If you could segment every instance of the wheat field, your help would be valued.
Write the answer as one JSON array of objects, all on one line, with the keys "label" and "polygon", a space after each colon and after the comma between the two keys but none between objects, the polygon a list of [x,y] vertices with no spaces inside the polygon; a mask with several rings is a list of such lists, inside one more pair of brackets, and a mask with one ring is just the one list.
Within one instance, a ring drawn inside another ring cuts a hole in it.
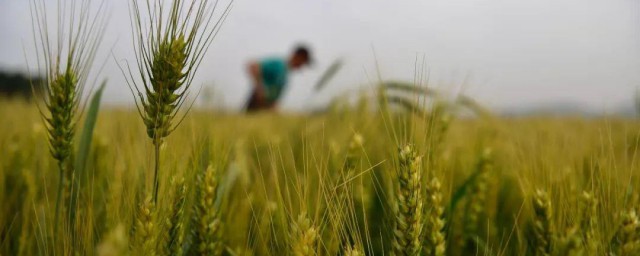
[{"label": "wheat field", "polygon": [[[552,117],[548,116],[504,117],[494,115],[463,95],[454,102],[447,102],[421,83],[379,83],[372,98],[363,94],[355,107],[338,100],[326,112],[310,115],[265,112],[247,115],[216,112],[192,105],[197,70],[232,5],[216,12],[217,1],[130,1],[134,57],[119,65],[136,105],[100,108],[100,96],[107,82],[98,87],[93,81],[96,71],[92,69],[108,20],[103,8],[106,1],[59,1],[57,30],[49,29],[45,0],[30,1],[37,71],[44,74],[42,95],[34,92],[35,100],[0,99],[0,194],[0,255],[472,255],[640,255],[638,152],[640,124],[637,120],[614,117]],[[316,93],[341,66],[337,61],[315,87]],[[405,97],[387,93],[387,89],[405,93]]]},{"label": "wheat field", "polygon": [[0,136],[0,196],[3,206],[0,212],[0,254],[5,255],[415,255],[637,255],[639,245],[637,153],[639,124],[635,121],[612,118],[458,118],[443,111],[427,111],[425,115],[340,108],[315,116],[300,116],[263,113],[248,116],[218,114],[201,110],[193,110],[161,147],[162,162],[157,203],[150,200],[153,190],[154,145],[148,140],[143,123],[131,109],[105,108],[99,113],[85,172],[74,179],[79,185],[73,222],[54,232],[55,198],[58,172],[56,162],[50,155],[46,129],[35,105],[25,102],[4,100],[0,109],[4,124]]}]

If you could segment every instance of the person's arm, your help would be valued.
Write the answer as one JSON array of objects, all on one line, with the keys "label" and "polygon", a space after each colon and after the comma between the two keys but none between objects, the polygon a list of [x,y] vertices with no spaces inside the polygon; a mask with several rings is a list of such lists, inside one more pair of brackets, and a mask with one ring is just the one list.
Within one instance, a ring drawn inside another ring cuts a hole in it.
[{"label": "person's arm", "polygon": [[259,62],[251,62],[248,66],[248,71],[252,79],[252,81],[254,88],[254,92],[256,96],[257,100],[260,105],[265,105],[267,102],[266,96],[266,92],[262,79],[262,73]]}]

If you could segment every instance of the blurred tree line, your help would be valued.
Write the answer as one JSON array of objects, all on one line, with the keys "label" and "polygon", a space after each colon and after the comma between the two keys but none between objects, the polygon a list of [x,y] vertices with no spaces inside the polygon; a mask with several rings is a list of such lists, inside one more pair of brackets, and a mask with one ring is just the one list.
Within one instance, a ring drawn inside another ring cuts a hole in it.
[{"label": "blurred tree line", "polygon": [[14,73],[6,71],[0,70],[0,98],[13,98],[22,97],[27,100],[32,99],[34,95],[33,92],[40,95],[43,91],[43,85],[44,79],[40,76],[30,77],[21,73]]}]

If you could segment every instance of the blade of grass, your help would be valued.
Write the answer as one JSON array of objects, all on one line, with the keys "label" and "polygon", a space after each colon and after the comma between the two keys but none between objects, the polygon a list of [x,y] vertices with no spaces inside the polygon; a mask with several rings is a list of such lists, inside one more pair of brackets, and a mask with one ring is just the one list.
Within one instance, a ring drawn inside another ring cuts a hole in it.
[{"label": "blade of grass", "polygon": [[87,160],[90,152],[93,134],[98,114],[102,93],[107,81],[105,79],[102,83],[91,99],[89,109],[87,110],[86,117],[77,150],[77,157],[74,164],[76,175],[79,181],[72,183],[72,196],[69,205],[69,214],[70,219],[75,219],[75,211],[77,202],[82,186],[83,181],[86,181],[88,177],[85,171]]},{"label": "blade of grass", "polygon": [[436,97],[440,95],[434,90],[426,87],[417,86],[412,83],[407,82],[391,81],[387,81],[380,84],[381,87],[387,90],[399,91],[414,94],[412,95],[418,94],[422,94],[426,96]]},{"label": "blade of grass", "polygon": [[340,59],[338,59],[333,62],[331,66],[330,65],[317,82],[314,87],[314,90],[316,93],[326,86],[329,80],[333,78],[341,68],[344,62]]},{"label": "blade of grass", "polygon": [[102,83],[98,90],[96,91],[91,100],[89,108],[87,112],[77,151],[77,156],[75,163],[75,168],[78,173],[79,177],[83,177],[83,176],[88,158],[88,155],[90,151],[94,130],[97,120],[101,99],[102,94],[104,89],[106,85],[106,80],[102,82]]}]

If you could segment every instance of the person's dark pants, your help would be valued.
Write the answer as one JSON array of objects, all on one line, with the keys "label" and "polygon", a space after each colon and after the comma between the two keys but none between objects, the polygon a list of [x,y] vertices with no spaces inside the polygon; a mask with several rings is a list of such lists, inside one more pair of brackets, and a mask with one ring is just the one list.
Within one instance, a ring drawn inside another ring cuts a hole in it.
[{"label": "person's dark pants", "polygon": [[246,113],[247,112],[252,112],[256,111],[260,109],[260,105],[255,90],[254,90],[251,95],[251,96],[245,106]]},{"label": "person's dark pants", "polygon": [[257,93],[253,91],[251,96],[245,106],[245,111],[248,112],[254,112],[271,108],[273,105],[273,103],[267,102],[263,102],[261,103],[258,98]]}]

